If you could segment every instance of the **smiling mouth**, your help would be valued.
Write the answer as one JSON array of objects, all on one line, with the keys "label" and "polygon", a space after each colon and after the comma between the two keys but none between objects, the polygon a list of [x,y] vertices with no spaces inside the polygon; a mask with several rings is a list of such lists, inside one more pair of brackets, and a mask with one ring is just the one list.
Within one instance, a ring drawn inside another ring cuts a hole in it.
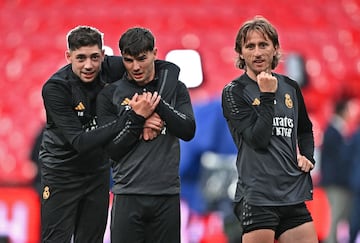
[{"label": "smiling mouth", "polygon": [[261,60],[255,60],[254,63],[259,64],[263,63],[265,61]]},{"label": "smiling mouth", "polygon": [[95,72],[93,71],[89,71],[85,72],[82,72],[85,74],[90,75],[88,74],[93,74]]},{"label": "smiling mouth", "polygon": [[261,68],[264,67],[265,63],[264,61],[255,61],[254,64],[254,66]]},{"label": "smiling mouth", "polygon": [[135,74],[134,72],[133,76],[138,79],[139,78],[143,77],[142,76],[142,73],[137,73]]},{"label": "smiling mouth", "polygon": [[89,72],[91,73],[84,73],[82,74],[86,77],[92,77],[94,74],[94,72]]}]

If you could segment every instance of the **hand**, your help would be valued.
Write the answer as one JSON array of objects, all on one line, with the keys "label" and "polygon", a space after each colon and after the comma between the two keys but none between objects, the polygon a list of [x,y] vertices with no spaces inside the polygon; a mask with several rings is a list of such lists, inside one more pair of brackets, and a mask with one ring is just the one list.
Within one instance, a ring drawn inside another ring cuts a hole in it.
[{"label": "hand", "polygon": [[268,92],[275,93],[277,89],[278,83],[278,82],[277,78],[271,75],[271,73],[268,73],[264,71],[257,75],[257,81],[259,88],[261,92]]},{"label": "hand", "polygon": [[302,155],[298,155],[297,157],[298,167],[304,172],[308,172],[314,168],[314,166],[306,157]]},{"label": "hand", "polygon": [[157,113],[153,113],[145,122],[143,131],[142,136],[143,139],[147,141],[147,140],[151,140],[156,138],[160,133],[164,125],[164,123],[161,118]]},{"label": "hand", "polygon": [[140,95],[136,93],[135,94],[130,101],[129,106],[133,109],[135,113],[144,117],[145,118],[147,118],[152,114],[159,103],[161,98],[156,91],[153,95],[151,92],[145,92],[141,95]]},{"label": "hand", "polygon": [[142,138],[146,141],[152,140],[156,138],[160,133],[161,132],[158,132],[148,127],[144,127],[142,135]]}]

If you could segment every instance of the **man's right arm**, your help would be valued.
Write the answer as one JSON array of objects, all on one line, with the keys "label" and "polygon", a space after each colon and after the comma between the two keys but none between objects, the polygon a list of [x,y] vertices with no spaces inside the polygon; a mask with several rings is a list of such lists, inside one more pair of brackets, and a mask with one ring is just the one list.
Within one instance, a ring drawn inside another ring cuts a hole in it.
[{"label": "man's right arm", "polygon": [[[165,71],[166,69],[166,74],[165,81],[158,91],[160,91],[160,94],[164,97],[172,94],[173,90],[176,86],[176,83],[178,79],[180,68],[176,64],[163,60],[155,60],[155,64],[156,72]],[[122,78],[122,77],[126,71],[121,56],[106,56],[102,64],[102,68],[101,75],[102,79],[107,83],[111,83],[116,81]]]},{"label": "man's right arm", "polygon": [[97,113],[99,125],[101,126],[115,120],[119,120],[123,123],[120,130],[113,138],[113,139],[106,144],[105,148],[107,152],[112,159],[116,161],[120,159],[124,155],[129,152],[132,148],[140,139],[141,134],[144,126],[145,118],[141,116],[136,114],[128,105],[122,105],[118,107],[113,104],[112,99],[115,86],[108,86],[103,89],[99,94],[97,98]]},{"label": "man's right arm", "polygon": [[258,112],[242,98],[244,96],[243,91],[243,87],[236,85],[229,85],[224,88],[222,94],[222,102],[223,112],[232,132],[233,136],[244,139],[244,141],[254,149],[266,149],[270,141],[272,133],[272,119],[274,112],[273,101],[274,97],[274,93],[260,93],[260,102]]},{"label": "man's right arm", "polygon": [[101,80],[105,82],[106,83],[112,83],[118,80],[123,76],[126,71],[121,56],[105,56],[105,58],[102,64],[101,76]]},{"label": "man's right arm", "polygon": [[48,83],[43,86],[42,93],[45,108],[48,117],[58,130],[60,130],[63,137],[72,145],[74,149],[81,153],[94,149],[108,142],[120,131],[121,121],[113,120],[108,123],[105,123],[97,128],[89,131],[84,131],[83,127],[73,108],[71,92],[65,85],[57,83]]}]

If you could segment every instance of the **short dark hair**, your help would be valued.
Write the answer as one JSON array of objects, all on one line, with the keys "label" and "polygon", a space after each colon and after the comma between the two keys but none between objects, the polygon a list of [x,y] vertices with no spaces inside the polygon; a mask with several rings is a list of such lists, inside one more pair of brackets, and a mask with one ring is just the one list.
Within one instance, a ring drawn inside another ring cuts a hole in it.
[{"label": "short dark hair", "polygon": [[78,26],[68,32],[67,37],[66,36],[67,40],[68,49],[72,51],[80,48],[86,46],[92,46],[97,45],[101,50],[103,46],[103,33],[102,33],[97,29],[93,27],[87,26]]},{"label": "short dark hair", "polygon": [[348,108],[350,101],[348,98],[345,98],[341,99],[335,103],[334,112],[339,115],[342,116],[343,114]]},{"label": "short dark hair", "polygon": [[[242,52],[242,47],[245,42],[247,37],[248,37],[249,32],[254,30],[258,31],[264,35],[267,35],[270,39],[275,47],[280,47],[278,36],[278,34],[276,30],[273,26],[268,20],[261,16],[255,16],[254,18],[245,22],[241,27],[236,37],[235,44],[235,51],[239,54],[243,53]],[[280,54],[278,51],[278,55],[274,56],[271,66],[273,70],[278,64],[280,59]],[[245,61],[239,56],[237,62],[237,67],[241,69],[245,69]]]},{"label": "short dark hair", "polygon": [[139,27],[134,27],[129,29],[120,37],[119,44],[119,48],[121,52],[121,54],[126,54],[134,57],[139,55],[142,53],[149,51],[154,51],[155,39],[151,31],[145,28]]}]

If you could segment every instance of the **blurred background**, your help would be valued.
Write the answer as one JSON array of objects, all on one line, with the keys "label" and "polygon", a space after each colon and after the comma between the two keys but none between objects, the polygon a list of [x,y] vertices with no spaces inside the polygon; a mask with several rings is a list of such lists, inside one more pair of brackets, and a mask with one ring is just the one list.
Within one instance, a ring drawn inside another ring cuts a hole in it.
[{"label": "blurred background", "polygon": [[[39,242],[40,227],[38,190],[36,180],[38,174],[36,161],[31,156],[37,137],[45,121],[45,116],[41,95],[42,86],[52,73],[65,64],[66,35],[69,30],[79,25],[89,25],[97,28],[104,33],[104,41],[109,54],[119,55],[118,42],[120,35],[129,27],[142,26],[150,29],[155,36],[158,49],[158,58],[174,61],[182,67],[181,80],[188,85],[194,108],[197,124],[196,136],[192,141],[182,144],[182,156],[180,170],[182,185],[183,242],[238,242],[239,233],[236,220],[232,214],[231,201],[234,191],[236,150],[233,144],[222,115],[220,100],[222,88],[243,72],[235,68],[235,54],[234,49],[235,37],[240,26],[244,21],[257,15],[262,15],[273,23],[279,34],[282,60],[275,72],[283,73],[297,80],[301,86],[309,114],[313,122],[317,157],[320,162],[323,134],[333,114],[333,106],[345,97],[351,99],[350,114],[344,133],[344,137],[351,137],[358,128],[360,87],[360,0],[305,0],[301,1],[285,0],[225,0],[136,0],[89,0],[85,1],[63,0],[52,1],[44,0],[0,0],[0,44],[2,48],[0,59],[0,236],[4,242]],[[330,206],[323,189],[318,183],[321,177],[320,165],[313,172],[315,188],[315,199],[309,205],[314,217],[320,240],[325,239],[329,232]],[[339,242],[346,242],[348,226],[346,220],[339,228]]]}]

